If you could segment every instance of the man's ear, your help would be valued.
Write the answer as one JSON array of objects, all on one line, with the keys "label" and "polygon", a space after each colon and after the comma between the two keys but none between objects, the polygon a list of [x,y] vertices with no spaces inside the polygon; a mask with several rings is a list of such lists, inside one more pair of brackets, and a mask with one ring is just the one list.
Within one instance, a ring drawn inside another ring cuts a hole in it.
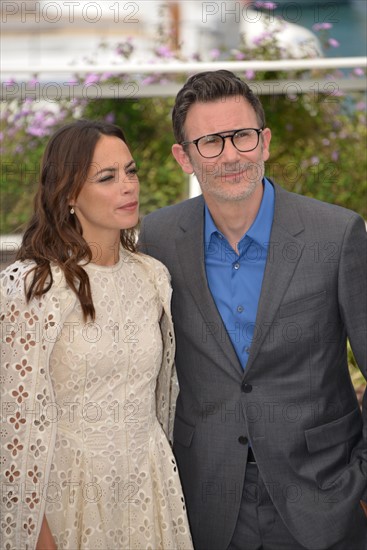
[{"label": "man's ear", "polygon": [[189,157],[182,146],[182,145],[178,144],[174,144],[172,147],[172,153],[174,157],[181,167],[184,172],[188,174],[192,174],[194,171],[193,167],[189,158]]},{"label": "man's ear", "polygon": [[262,151],[263,161],[267,161],[269,159],[270,153],[270,152],[271,130],[269,128],[265,128],[262,133]]}]

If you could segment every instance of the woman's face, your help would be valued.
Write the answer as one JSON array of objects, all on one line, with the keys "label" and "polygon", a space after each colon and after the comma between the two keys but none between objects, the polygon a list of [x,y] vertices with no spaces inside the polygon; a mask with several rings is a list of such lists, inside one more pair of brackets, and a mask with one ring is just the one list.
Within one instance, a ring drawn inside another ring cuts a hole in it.
[{"label": "woman's face", "polygon": [[98,243],[102,240],[119,240],[120,230],[131,228],[137,224],[139,213],[139,183],[135,163],[126,144],[120,139],[114,136],[102,135],[96,145],[91,165],[85,182],[78,196],[75,200],[70,201],[70,206],[73,206],[76,215],[82,226],[84,239],[89,243]]}]

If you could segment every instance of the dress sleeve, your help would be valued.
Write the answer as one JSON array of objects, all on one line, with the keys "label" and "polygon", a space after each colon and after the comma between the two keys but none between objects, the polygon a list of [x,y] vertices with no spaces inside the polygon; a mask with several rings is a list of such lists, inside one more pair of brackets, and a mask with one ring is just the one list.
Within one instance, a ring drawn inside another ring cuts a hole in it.
[{"label": "dress sleeve", "polygon": [[36,543],[44,511],[45,497],[42,490],[47,482],[47,470],[49,466],[52,435],[54,428],[48,412],[52,397],[46,366],[47,345],[47,330],[58,318],[51,309],[45,317],[44,310],[44,300],[33,299],[28,305],[25,297],[24,286],[25,275],[29,269],[24,263],[17,262],[1,273],[1,397],[2,405],[1,428],[1,478],[2,490],[1,507],[3,550],[34,550]]},{"label": "dress sleeve", "polygon": [[176,402],[179,390],[177,377],[174,363],[175,345],[175,340],[170,307],[172,290],[170,282],[170,276],[166,267],[156,260],[154,260],[155,278],[155,283],[162,305],[162,316],[160,322],[163,344],[162,363],[160,371],[158,376],[156,390],[156,405],[157,417],[171,444],[173,440],[173,428]]}]

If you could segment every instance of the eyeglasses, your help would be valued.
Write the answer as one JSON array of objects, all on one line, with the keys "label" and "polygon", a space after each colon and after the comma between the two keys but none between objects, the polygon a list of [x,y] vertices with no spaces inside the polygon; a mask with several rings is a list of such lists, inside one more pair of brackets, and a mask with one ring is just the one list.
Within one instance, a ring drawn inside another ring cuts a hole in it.
[{"label": "eyeglasses", "polygon": [[219,156],[223,151],[225,144],[225,139],[230,138],[233,145],[239,152],[248,152],[253,150],[258,146],[260,135],[264,128],[257,129],[255,128],[244,128],[228,132],[224,132],[228,135],[218,134],[212,134],[206,135],[192,141],[185,141],[180,143],[183,146],[194,143],[200,155],[205,158],[213,158]]}]

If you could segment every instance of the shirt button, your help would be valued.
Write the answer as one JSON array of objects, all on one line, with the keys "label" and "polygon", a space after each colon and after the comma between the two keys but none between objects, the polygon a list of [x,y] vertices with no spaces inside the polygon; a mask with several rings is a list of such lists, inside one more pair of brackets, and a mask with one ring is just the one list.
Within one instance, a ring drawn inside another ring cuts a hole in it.
[{"label": "shirt button", "polygon": [[244,436],[239,436],[238,441],[240,444],[245,445],[248,443],[248,438]]},{"label": "shirt button", "polygon": [[244,311],[244,307],[241,305],[240,304],[237,308],[237,312],[242,313]]},{"label": "shirt button", "polygon": [[244,393],[248,393],[252,392],[252,386],[251,384],[243,383],[241,385],[241,389]]},{"label": "shirt button", "polygon": [[218,238],[222,240],[223,238],[224,237],[220,234],[218,234]]},{"label": "shirt button", "polygon": [[250,352],[250,347],[245,347],[245,351],[248,355]]},{"label": "shirt button", "polygon": [[233,264],[233,268],[236,270],[238,270],[240,268],[240,264],[237,262]]}]

